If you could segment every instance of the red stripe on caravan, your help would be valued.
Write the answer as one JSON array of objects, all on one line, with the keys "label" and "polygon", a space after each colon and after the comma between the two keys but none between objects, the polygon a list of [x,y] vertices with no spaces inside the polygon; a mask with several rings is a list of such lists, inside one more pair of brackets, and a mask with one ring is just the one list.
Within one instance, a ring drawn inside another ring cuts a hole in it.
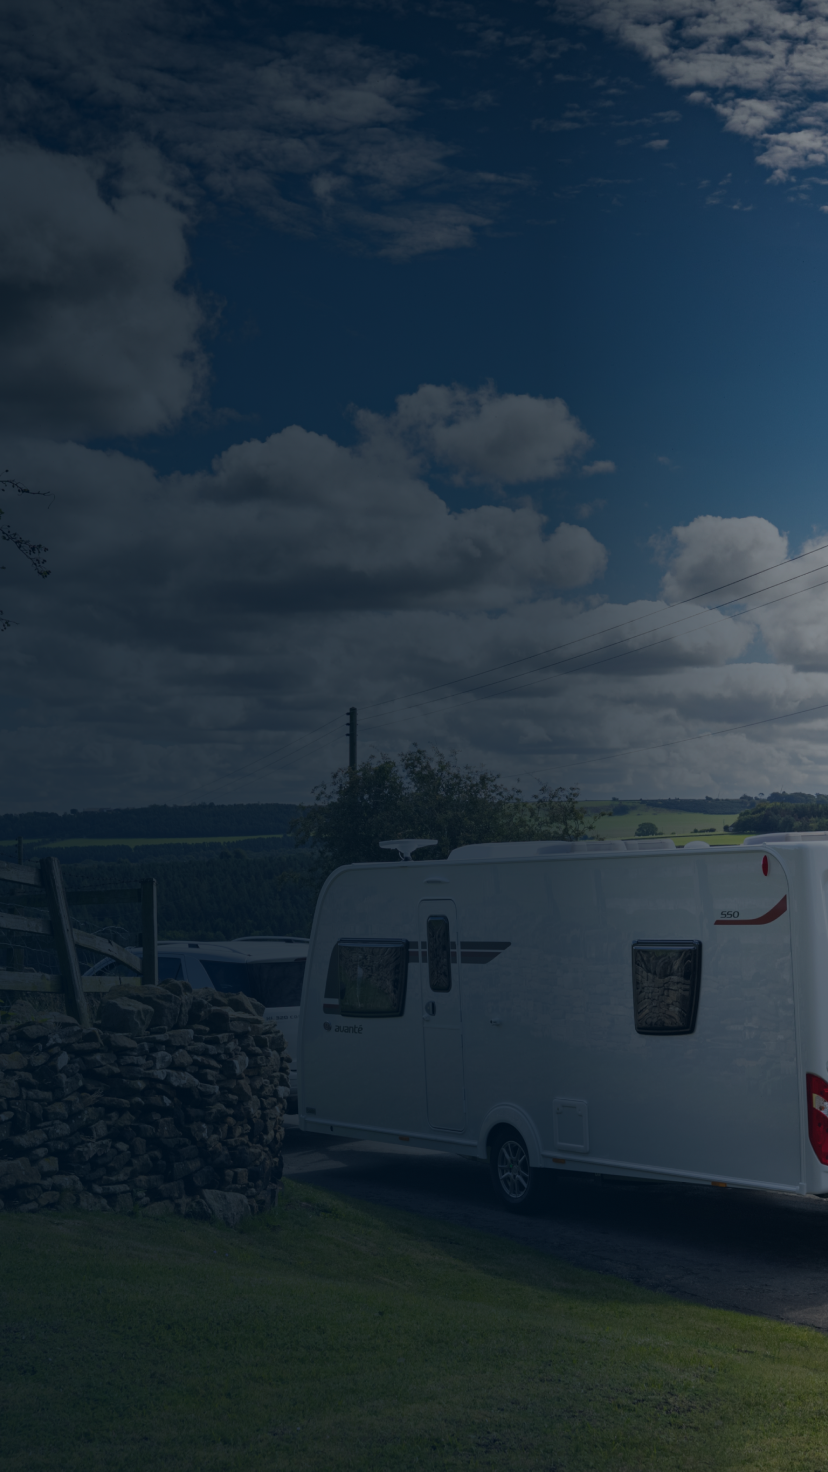
[{"label": "red stripe on caravan", "polygon": [[734,925],[738,926],[749,925],[762,925],[770,923],[781,917],[787,910],[787,896],[785,895],[773,908],[760,917],[752,919],[722,919],[714,921],[714,925]]}]

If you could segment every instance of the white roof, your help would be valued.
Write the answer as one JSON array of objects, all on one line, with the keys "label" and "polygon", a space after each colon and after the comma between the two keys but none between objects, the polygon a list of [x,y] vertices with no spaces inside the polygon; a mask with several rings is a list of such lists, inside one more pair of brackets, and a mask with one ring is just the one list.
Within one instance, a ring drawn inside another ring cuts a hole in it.
[{"label": "white roof", "polygon": [[828,830],[820,831],[796,832],[782,832],[751,835],[745,838],[744,843],[746,845],[765,847],[781,843],[804,842],[828,842]]},{"label": "white roof", "polygon": [[448,862],[480,862],[501,859],[515,859],[539,856],[573,854],[581,856],[595,856],[608,853],[645,852],[677,849],[673,840],[668,838],[653,838],[636,840],[533,841],[473,844],[459,847],[449,854]]},{"label": "white roof", "polygon": [[234,939],[232,945],[234,952],[242,955],[245,960],[300,960],[307,955],[309,941],[305,939],[281,937],[246,937]]}]

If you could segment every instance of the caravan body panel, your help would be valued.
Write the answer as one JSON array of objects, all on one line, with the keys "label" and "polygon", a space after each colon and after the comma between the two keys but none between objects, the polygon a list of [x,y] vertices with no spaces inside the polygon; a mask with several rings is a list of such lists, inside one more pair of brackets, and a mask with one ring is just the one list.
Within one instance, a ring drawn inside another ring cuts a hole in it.
[{"label": "caravan body panel", "polygon": [[[544,855],[457,854],[451,860],[352,866],[331,876],[320,898],[311,941],[300,1028],[300,1112],[307,1128],[373,1138],[400,1138],[484,1156],[489,1132],[496,1123],[513,1123],[525,1137],[534,1165],[740,1184],[792,1191],[828,1190],[828,1174],[808,1144],[804,1072],[828,1074],[828,934],[824,896],[828,857],[826,845],[607,853],[583,851]],[[345,936],[398,938],[408,943],[404,1006],[395,1015],[343,1017],[331,989],[332,953]],[[691,1031],[646,1032],[633,985],[633,947],[644,941],[644,957],[677,956],[688,969],[700,957],[700,978]],[[449,921],[451,988],[434,992],[429,977],[429,924],[441,916]]]}]

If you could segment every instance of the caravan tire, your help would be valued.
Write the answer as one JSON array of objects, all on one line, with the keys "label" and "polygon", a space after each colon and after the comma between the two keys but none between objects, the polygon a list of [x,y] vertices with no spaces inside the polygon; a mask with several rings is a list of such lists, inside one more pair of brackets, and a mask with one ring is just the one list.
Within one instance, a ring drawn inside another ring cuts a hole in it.
[{"label": "caravan tire", "polygon": [[494,1132],[489,1143],[489,1164],[493,1186],[500,1201],[509,1211],[522,1212],[530,1210],[535,1204],[538,1196],[538,1170],[531,1168],[527,1147],[521,1135],[511,1127],[503,1127]]}]

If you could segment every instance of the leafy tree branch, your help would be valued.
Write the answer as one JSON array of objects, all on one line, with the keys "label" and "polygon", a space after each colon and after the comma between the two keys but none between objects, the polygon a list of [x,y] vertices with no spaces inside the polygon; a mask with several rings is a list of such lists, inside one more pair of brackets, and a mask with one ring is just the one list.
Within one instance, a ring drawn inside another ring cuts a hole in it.
[{"label": "leafy tree branch", "polygon": [[527,800],[518,787],[506,787],[497,773],[459,765],[455,755],[415,748],[398,756],[384,755],[361,763],[355,772],[345,768],[333,773],[330,782],[314,789],[315,805],[304,807],[290,827],[298,844],[309,846],[314,851],[321,877],[340,865],[358,862],[397,861],[396,856],[377,847],[383,838],[437,838],[437,846],[414,855],[414,859],[445,858],[453,848],[470,843],[530,840],[577,839],[586,836],[595,824],[577,803],[579,789],[542,786],[535,797]]}]

